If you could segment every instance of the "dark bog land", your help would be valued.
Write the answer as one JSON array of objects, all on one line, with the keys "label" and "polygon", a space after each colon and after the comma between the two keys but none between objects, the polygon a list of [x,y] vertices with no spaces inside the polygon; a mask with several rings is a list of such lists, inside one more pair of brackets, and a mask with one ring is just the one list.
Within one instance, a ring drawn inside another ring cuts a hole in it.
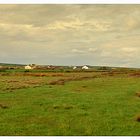
[{"label": "dark bog land", "polygon": [[140,136],[140,77],[140,72],[78,72],[62,73],[52,72],[48,73],[34,72],[35,73],[30,72],[26,73],[22,72],[18,72],[10,73],[1,72],[0,75],[0,136],[7,135],[26,135],[35,136],[37,135],[48,136],[83,135],[102,136],[111,135],[125,135]]}]

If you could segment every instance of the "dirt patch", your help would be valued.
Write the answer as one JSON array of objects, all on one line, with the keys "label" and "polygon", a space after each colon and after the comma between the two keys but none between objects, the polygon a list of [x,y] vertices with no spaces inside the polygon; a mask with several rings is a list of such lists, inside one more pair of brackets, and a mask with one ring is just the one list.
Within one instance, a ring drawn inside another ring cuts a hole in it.
[{"label": "dirt patch", "polygon": [[53,109],[57,109],[62,108],[58,105],[54,105],[53,108]]},{"label": "dirt patch", "polygon": [[25,73],[22,75],[26,76],[30,76],[41,77],[47,76],[48,77],[61,77],[65,75],[61,73]]},{"label": "dirt patch", "polygon": [[85,85],[83,85],[82,88],[87,88],[87,86]]},{"label": "dirt patch", "polygon": [[136,118],[136,121],[140,122],[140,116],[139,114]]},{"label": "dirt patch", "polygon": [[136,92],[136,96],[140,97],[140,92]]},{"label": "dirt patch", "polygon": [[11,87],[5,88],[5,90],[10,90],[11,91],[19,89],[28,88],[30,86],[23,86],[25,85],[21,86]]},{"label": "dirt patch", "polygon": [[10,73],[2,73],[1,76],[10,76]]},{"label": "dirt patch", "polygon": [[11,92],[18,89],[33,88],[39,87],[45,84],[46,84],[44,80],[42,79],[27,79],[15,80],[14,81],[15,77],[11,77],[11,79],[8,79],[4,81],[5,83],[5,84],[1,89],[1,90]]},{"label": "dirt patch", "polygon": [[112,71],[108,72],[102,72],[101,75],[104,76],[114,76],[122,74],[128,74],[125,72],[121,72],[115,71]]},{"label": "dirt patch", "polygon": [[47,84],[50,85],[63,85],[67,82],[74,81],[86,80],[87,79],[97,78],[97,76],[88,76],[90,77],[86,76],[80,77],[81,76],[77,77],[69,77],[71,78],[60,79],[48,82]]},{"label": "dirt patch", "polygon": [[55,105],[54,104],[53,109],[62,109],[69,110],[74,108],[74,106],[72,105]]},{"label": "dirt patch", "polygon": [[37,85],[43,83],[39,81],[27,81],[24,83],[31,85]]},{"label": "dirt patch", "polygon": [[10,80],[6,82],[9,83],[15,83],[20,81],[14,80]]},{"label": "dirt patch", "polygon": [[61,73],[57,73],[55,74],[49,74],[49,76],[54,77],[63,77],[65,75]]},{"label": "dirt patch", "polygon": [[0,108],[5,109],[10,108],[8,106],[1,104],[0,103]]},{"label": "dirt patch", "polygon": [[140,77],[140,72],[136,72],[131,74],[128,76],[136,77]]},{"label": "dirt patch", "polygon": [[47,74],[43,73],[25,73],[22,75],[27,76],[31,76],[40,77],[47,76]]},{"label": "dirt patch", "polygon": [[65,84],[65,80],[63,79],[59,79],[61,80],[51,81],[47,83],[50,85],[64,85]]}]

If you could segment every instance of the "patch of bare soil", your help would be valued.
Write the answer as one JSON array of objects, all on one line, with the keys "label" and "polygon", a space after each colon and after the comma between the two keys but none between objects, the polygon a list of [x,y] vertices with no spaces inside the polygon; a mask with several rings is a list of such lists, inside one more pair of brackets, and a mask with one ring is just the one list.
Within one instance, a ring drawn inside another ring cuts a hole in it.
[{"label": "patch of bare soil", "polygon": [[87,88],[87,86],[85,85],[83,85],[82,88]]},{"label": "patch of bare soil", "polygon": [[21,81],[11,80],[7,80],[9,81],[4,81],[6,82],[6,86],[5,87],[4,86],[2,90],[11,92],[18,89],[21,89],[33,87],[33,88],[41,86],[45,83],[43,80],[25,80]]},{"label": "patch of bare soil", "polygon": [[61,77],[65,75],[61,73],[25,73],[22,75],[26,76],[30,76],[41,77],[46,77],[44,76],[51,77]]},{"label": "patch of bare soil", "polygon": [[139,114],[136,118],[136,121],[140,122],[140,116]]},{"label": "patch of bare soil", "polygon": [[47,83],[50,85],[64,85],[65,84],[65,80],[63,79],[59,79],[61,80],[51,81]]},{"label": "patch of bare soil", "polygon": [[128,76],[136,77],[140,77],[140,72],[134,72],[136,73],[132,73]]},{"label": "patch of bare soil", "polygon": [[140,92],[136,92],[136,96],[140,97]]},{"label": "patch of bare soil", "polygon": [[60,105],[62,106],[58,105],[54,105],[53,108],[54,109],[65,109],[66,110],[73,109],[75,107],[72,105]]},{"label": "patch of bare soil", "polygon": [[69,77],[71,78],[60,79],[48,82],[47,84],[50,85],[63,85],[67,82],[74,81],[87,80],[85,79],[89,80],[88,79],[96,78],[96,76],[88,76],[90,77],[86,76],[82,76],[84,77]]},{"label": "patch of bare soil", "polygon": [[9,108],[8,107],[8,106],[1,104],[0,103],[0,108],[5,109]]},{"label": "patch of bare soil", "polygon": [[5,82],[10,83],[16,83],[20,81],[15,80],[10,80]]},{"label": "patch of bare soil", "polygon": [[10,90],[11,91],[15,90],[20,89],[28,88],[30,86],[24,85],[17,85],[19,86],[8,87],[4,89],[6,90]]}]

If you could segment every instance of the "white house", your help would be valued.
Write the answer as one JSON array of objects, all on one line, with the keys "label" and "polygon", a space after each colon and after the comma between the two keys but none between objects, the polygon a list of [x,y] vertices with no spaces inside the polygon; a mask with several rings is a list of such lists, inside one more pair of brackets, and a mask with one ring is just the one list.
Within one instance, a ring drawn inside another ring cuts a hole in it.
[{"label": "white house", "polygon": [[25,67],[26,70],[31,70],[32,68],[32,67],[28,65],[26,66]]},{"label": "white house", "polygon": [[89,69],[89,67],[87,67],[86,65],[81,68],[83,69]]},{"label": "white house", "polygon": [[74,66],[73,69],[76,69],[78,67]]}]

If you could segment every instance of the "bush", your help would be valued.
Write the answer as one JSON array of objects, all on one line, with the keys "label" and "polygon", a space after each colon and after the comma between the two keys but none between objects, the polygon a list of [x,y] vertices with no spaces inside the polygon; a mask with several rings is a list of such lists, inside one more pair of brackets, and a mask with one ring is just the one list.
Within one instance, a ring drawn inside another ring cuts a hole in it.
[{"label": "bush", "polygon": [[6,72],[6,69],[0,69],[0,72]]},{"label": "bush", "polygon": [[30,70],[26,70],[23,72],[30,72]]}]

